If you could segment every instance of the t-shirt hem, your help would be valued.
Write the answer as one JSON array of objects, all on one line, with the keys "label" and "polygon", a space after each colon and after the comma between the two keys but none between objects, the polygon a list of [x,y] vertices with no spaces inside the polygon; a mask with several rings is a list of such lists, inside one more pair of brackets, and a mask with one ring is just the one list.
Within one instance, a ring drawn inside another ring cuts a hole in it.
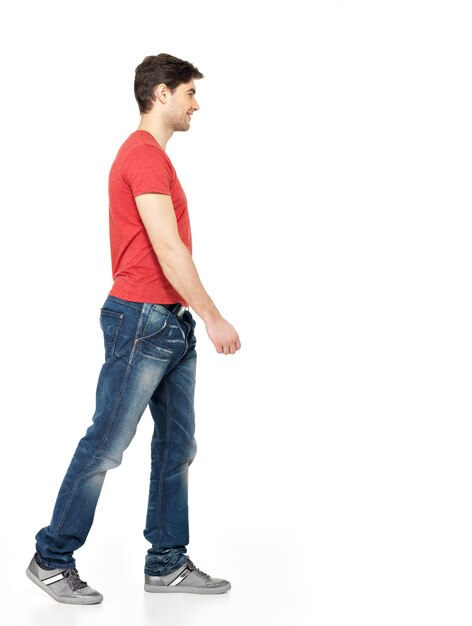
[{"label": "t-shirt hem", "polygon": [[108,295],[127,301],[139,303],[156,304],[166,304],[166,305],[179,303],[186,307],[189,305],[179,297],[178,299],[171,299],[169,296],[165,295],[157,297],[154,295],[132,292],[126,292],[112,288]]},{"label": "t-shirt hem", "polygon": [[167,190],[153,188],[149,189],[150,188],[146,188],[142,190],[133,190],[133,197],[135,198],[141,195],[154,193],[171,197],[171,193]]}]

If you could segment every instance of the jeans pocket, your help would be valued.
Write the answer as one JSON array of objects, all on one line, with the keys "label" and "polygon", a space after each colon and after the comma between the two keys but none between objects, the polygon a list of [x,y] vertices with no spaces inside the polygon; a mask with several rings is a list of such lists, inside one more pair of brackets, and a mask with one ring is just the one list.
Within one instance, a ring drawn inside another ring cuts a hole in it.
[{"label": "jeans pocket", "polygon": [[156,339],[160,335],[163,333],[167,326],[170,313],[164,309],[153,307],[149,313],[142,332],[141,339],[143,341]]},{"label": "jeans pocket", "polygon": [[124,316],[124,314],[109,309],[101,308],[100,325],[104,336],[105,360],[107,361],[113,358],[115,349],[116,342]]},{"label": "jeans pocket", "polygon": [[148,356],[161,360],[167,360],[173,357],[174,352],[184,341],[180,327],[174,316],[168,311],[156,304],[151,310],[144,326],[142,334],[140,338],[142,353]]}]

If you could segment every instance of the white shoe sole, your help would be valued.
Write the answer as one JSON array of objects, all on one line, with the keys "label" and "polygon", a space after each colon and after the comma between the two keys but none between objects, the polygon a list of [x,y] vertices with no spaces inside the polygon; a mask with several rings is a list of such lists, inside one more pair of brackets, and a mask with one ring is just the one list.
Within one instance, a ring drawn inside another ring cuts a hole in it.
[{"label": "white shoe sole", "polygon": [[155,593],[186,593],[210,595],[213,594],[221,594],[226,592],[231,589],[231,585],[228,581],[228,583],[219,587],[196,587],[174,586],[161,586],[145,584],[144,588],[146,592]]}]

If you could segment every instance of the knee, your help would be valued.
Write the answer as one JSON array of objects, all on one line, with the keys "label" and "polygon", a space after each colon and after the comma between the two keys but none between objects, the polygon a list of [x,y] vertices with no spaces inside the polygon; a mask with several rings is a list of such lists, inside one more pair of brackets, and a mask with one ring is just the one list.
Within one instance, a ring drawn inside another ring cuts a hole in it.
[{"label": "knee", "polygon": [[197,444],[195,439],[194,438],[189,448],[188,461],[188,465],[190,466],[194,460],[196,456],[197,450]]},{"label": "knee", "polygon": [[94,473],[101,472],[106,472],[117,467],[121,464],[123,456],[123,451],[120,449],[113,450],[113,449],[103,449],[96,452],[94,462],[90,463],[90,467]]},{"label": "knee", "polygon": [[117,467],[121,464],[122,460],[122,454],[115,456],[107,455],[101,457],[100,462],[100,471],[108,471]]}]

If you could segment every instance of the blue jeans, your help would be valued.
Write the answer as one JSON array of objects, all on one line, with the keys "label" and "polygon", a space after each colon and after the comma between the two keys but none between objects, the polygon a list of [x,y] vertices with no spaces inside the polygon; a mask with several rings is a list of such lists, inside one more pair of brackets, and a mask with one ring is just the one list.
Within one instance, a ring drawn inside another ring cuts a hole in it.
[{"label": "blue jeans", "polygon": [[179,318],[160,305],[130,302],[109,296],[105,302],[100,319],[105,345],[105,362],[99,376],[93,421],[78,445],[60,489],[50,525],[40,530],[36,536],[36,548],[43,565],[55,568],[75,567],[73,552],[84,544],[92,524],[98,500],[107,471],[120,465],[123,453],[132,440],[143,412],[149,406],[154,423],[151,447],[151,471],[148,507],[144,536],[152,544],[146,556],[145,573],[152,575],[166,575],[186,562],[186,547],[189,541],[188,514],[188,467],[196,455],[194,405],[196,358],[194,330],[195,323],[188,310]]}]

